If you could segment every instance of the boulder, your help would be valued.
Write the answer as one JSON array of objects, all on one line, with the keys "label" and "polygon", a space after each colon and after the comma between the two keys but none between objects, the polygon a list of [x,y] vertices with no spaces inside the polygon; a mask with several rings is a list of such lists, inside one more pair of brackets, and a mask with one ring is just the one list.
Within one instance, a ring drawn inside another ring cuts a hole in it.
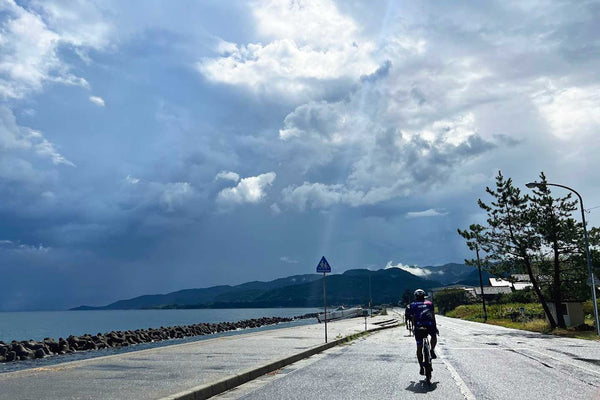
[{"label": "boulder", "polygon": [[54,340],[55,339],[49,338],[45,338],[43,341],[43,342],[47,347],[51,353],[55,354],[59,352],[59,343]]},{"label": "boulder", "polygon": [[68,342],[65,339],[61,338],[59,340],[59,349],[58,354],[64,354],[71,353],[72,351],[70,347]]},{"label": "boulder", "polygon": [[9,351],[4,359],[8,362],[16,361],[17,360],[17,356],[15,351]]},{"label": "boulder", "polygon": [[16,346],[13,349],[18,357],[22,360],[27,359],[34,358],[34,352],[31,350],[27,348],[21,343]]}]

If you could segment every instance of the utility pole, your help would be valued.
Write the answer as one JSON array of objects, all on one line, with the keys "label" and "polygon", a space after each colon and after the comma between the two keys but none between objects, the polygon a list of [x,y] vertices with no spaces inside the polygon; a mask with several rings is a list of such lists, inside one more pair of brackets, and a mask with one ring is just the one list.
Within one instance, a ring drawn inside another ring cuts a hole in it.
[{"label": "utility pole", "polygon": [[371,272],[369,269],[369,301],[370,317],[372,317],[372,299],[371,282]]},{"label": "utility pole", "polygon": [[484,322],[487,322],[487,312],[485,302],[485,295],[483,287],[483,282],[481,268],[481,262],[479,253],[480,233],[485,229],[481,225],[475,224],[471,224],[468,230],[464,230],[458,229],[458,233],[467,240],[467,245],[469,249],[476,252],[476,258],[479,275],[479,279],[482,299],[483,310],[484,318]]},{"label": "utility pole", "polygon": [[323,281],[324,301],[324,312],[325,336],[325,342],[326,344],[328,340],[327,337],[327,308],[326,289],[326,274],[324,271],[323,276]]}]

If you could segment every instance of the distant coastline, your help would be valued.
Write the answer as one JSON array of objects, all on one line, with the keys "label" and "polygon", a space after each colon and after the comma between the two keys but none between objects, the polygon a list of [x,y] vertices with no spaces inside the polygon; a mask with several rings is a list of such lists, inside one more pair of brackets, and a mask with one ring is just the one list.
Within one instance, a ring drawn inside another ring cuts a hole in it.
[{"label": "distant coastline", "polygon": [[[200,304],[172,304],[135,308],[138,310],[175,310],[212,309],[216,310],[221,309],[262,309],[285,308],[307,308],[322,307],[324,304],[307,304],[303,301],[295,302],[290,301],[284,304],[280,302],[234,302],[222,303]],[[107,306],[100,307],[86,306],[80,306],[67,310],[70,311],[84,311],[107,310],[118,310]],[[338,304],[328,304],[328,306],[334,307]]]},{"label": "distant coastline", "polygon": [[[100,310],[162,310],[185,309],[225,309],[321,307],[323,303],[323,286],[321,274],[305,274],[282,278],[267,282],[250,282],[235,286],[226,285],[203,288],[182,290],[165,294],[145,295],[125,300],[120,300],[104,306],[94,306],[84,305],[70,309],[79,311]],[[473,267],[462,264],[451,263],[441,266],[420,268],[429,272],[425,274],[429,279],[414,275],[400,268],[390,268],[373,271],[366,269],[347,270],[342,274],[327,274],[327,299],[330,306],[346,305],[347,306],[375,304],[397,304],[406,290],[413,292],[416,288],[429,289],[470,279],[470,275],[475,271]]]}]

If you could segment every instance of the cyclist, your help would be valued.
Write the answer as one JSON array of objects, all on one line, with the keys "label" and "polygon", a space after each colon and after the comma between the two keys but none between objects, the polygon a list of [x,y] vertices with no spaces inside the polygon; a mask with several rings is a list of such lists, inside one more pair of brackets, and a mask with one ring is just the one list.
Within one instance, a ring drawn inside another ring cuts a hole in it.
[{"label": "cyclist", "polygon": [[412,321],[411,317],[408,313],[408,309],[405,310],[404,318],[406,329],[409,330],[409,336],[411,333],[413,328],[412,325]]},{"label": "cyclist", "polygon": [[[420,375],[425,375],[422,352],[423,338],[430,334],[431,337],[430,343],[431,345],[431,358],[434,359],[437,357],[434,351],[437,341],[437,336],[438,332],[434,311],[434,307],[431,301],[425,299],[426,295],[425,291],[421,289],[417,289],[414,293],[415,301],[408,305],[405,313],[412,319],[415,339],[417,344],[417,356],[420,367]],[[426,328],[426,330],[419,330],[420,326]]]}]

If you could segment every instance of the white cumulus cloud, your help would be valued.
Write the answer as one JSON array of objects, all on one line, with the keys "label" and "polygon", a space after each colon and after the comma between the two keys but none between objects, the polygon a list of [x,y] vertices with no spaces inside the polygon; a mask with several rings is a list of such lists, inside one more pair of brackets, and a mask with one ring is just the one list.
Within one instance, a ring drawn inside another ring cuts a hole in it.
[{"label": "white cumulus cloud", "polygon": [[416,276],[423,277],[421,278],[426,278],[430,276],[431,275],[431,271],[415,266],[403,265],[405,264],[399,263],[394,265],[390,260],[386,265],[385,269],[392,268],[399,268]]},{"label": "white cumulus cloud", "polygon": [[[336,183],[307,182],[289,185],[282,193],[286,202],[294,204],[300,209],[313,208],[325,208],[338,203],[353,206],[371,205],[398,197],[405,197],[417,190],[429,190],[433,185],[442,183],[455,172],[456,168],[497,147],[495,142],[480,135],[477,128],[477,116],[471,112],[456,112],[447,105],[442,112],[428,103],[440,102],[439,98],[429,99],[427,94],[415,88],[397,87],[396,83],[403,73],[387,61],[374,73],[362,79],[360,87],[346,98],[338,101],[312,101],[299,106],[285,117],[279,137],[292,155],[301,155],[297,168],[301,171],[310,172],[330,167],[343,172],[336,177]],[[434,112],[440,115],[428,115]]]},{"label": "white cumulus cloud", "polygon": [[266,190],[274,181],[277,175],[273,172],[269,172],[257,176],[244,178],[239,181],[238,185],[232,188],[223,189],[217,196],[217,202],[222,205],[231,204],[254,203],[260,202],[266,195]]},{"label": "white cumulus cloud", "polygon": [[321,208],[327,208],[339,204],[354,206],[368,203],[365,193],[358,191],[349,190],[340,184],[332,185],[305,182],[301,185],[297,186],[289,186],[282,191],[282,199],[283,203],[303,211],[308,209]]},{"label": "white cumulus cloud", "polygon": [[592,85],[585,87],[574,87],[556,88],[553,83],[549,83],[547,88],[533,96],[534,101],[543,116],[547,121],[551,129],[551,133],[560,139],[567,140],[577,139],[579,137],[585,138],[593,135],[597,135],[600,128],[600,85]]},{"label": "white cumulus cloud", "polygon": [[237,173],[229,171],[221,171],[215,176],[215,180],[228,180],[232,181],[236,183],[239,181],[240,177]]},{"label": "white cumulus cloud", "polygon": [[15,161],[20,160],[27,159],[30,154],[35,154],[43,158],[50,159],[54,165],[61,164],[72,166],[75,165],[58,152],[55,145],[48,141],[41,132],[25,127],[19,126],[13,113],[7,106],[0,106],[0,155],[3,153],[10,154]]},{"label": "white cumulus cloud", "polygon": [[[0,96],[6,98],[22,98],[31,92],[40,91],[46,82],[51,82],[88,87],[86,80],[73,74],[67,64],[59,56],[60,45],[74,46],[78,51],[90,48],[100,48],[106,45],[106,36],[109,30],[108,25],[101,21],[99,15],[94,16],[96,23],[90,23],[94,8],[92,4],[71,4],[67,7],[58,3],[46,2],[33,2],[33,7],[22,7],[13,0],[7,0],[0,3],[0,12],[3,16],[0,26],[2,33],[0,39]],[[75,13],[72,6],[79,10]]]},{"label": "white cumulus cloud", "polygon": [[427,210],[422,211],[410,212],[406,213],[406,217],[409,218],[434,217],[437,217],[444,216],[448,214],[446,211],[442,210],[433,209],[429,209]]},{"label": "white cumulus cloud", "polygon": [[258,33],[266,39],[266,43],[237,44],[220,42],[218,48],[222,52],[221,57],[204,59],[197,63],[197,69],[210,80],[227,84],[248,86],[256,90],[276,93],[280,95],[315,94],[320,92],[324,89],[317,81],[345,78],[356,78],[374,71],[377,67],[377,63],[373,61],[372,56],[375,46],[372,42],[360,40],[357,27],[353,19],[342,15],[332,1],[303,0],[291,2],[269,1],[258,2],[254,12]]},{"label": "white cumulus cloud", "polygon": [[104,107],[105,106],[105,102],[103,98],[96,96],[90,96],[89,99],[92,103],[98,106]]}]

